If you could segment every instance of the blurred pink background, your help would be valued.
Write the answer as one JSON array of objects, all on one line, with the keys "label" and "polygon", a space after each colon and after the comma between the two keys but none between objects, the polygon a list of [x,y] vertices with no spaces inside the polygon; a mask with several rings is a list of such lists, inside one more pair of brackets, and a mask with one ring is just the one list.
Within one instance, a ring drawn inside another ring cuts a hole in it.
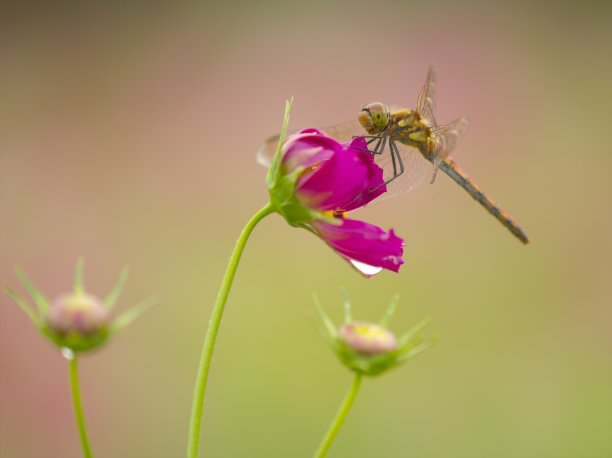
[{"label": "blurred pink background", "polygon": [[[133,270],[119,307],[124,308],[157,291],[164,301],[98,352],[82,359],[82,390],[94,453],[101,457],[162,458],[184,456],[193,384],[201,345],[216,292],[236,238],[247,219],[266,202],[265,171],[253,159],[260,142],[280,129],[285,98],[295,97],[290,128],[321,127],[353,119],[362,104],[377,101],[413,108],[430,63],[438,69],[438,118],[442,123],[467,114],[471,125],[454,156],[476,181],[522,224],[534,242],[525,248],[445,176],[404,196],[367,207],[355,216],[397,231],[407,240],[403,270],[364,281],[319,240],[273,216],[261,223],[248,245],[230,296],[213,363],[204,420],[203,453],[210,457],[311,457],[349,384],[351,375],[337,363],[312,326],[312,293],[317,292],[331,316],[340,319],[339,286],[347,287],[357,319],[375,320],[395,292],[402,296],[393,328],[401,333],[425,316],[433,317],[428,332],[440,337],[436,347],[384,378],[368,380],[329,457],[612,457],[611,175],[612,71],[611,9],[607,2],[506,3],[502,2],[267,2],[170,4],[145,6],[20,4],[4,6],[0,18],[0,284],[18,286],[13,269],[20,265],[51,298],[71,288],[75,260],[83,254],[87,286],[92,293],[105,295],[125,263]],[[12,302],[0,295],[0,456],[10,458],[69,458],[81,456],[68,389],[67,364]]]}]

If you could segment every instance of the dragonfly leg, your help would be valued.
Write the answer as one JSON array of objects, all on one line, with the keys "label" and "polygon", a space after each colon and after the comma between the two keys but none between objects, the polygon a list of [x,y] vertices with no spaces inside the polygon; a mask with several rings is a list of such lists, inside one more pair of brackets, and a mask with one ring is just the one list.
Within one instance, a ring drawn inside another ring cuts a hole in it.
[{"label": "dragonfly leg", "polygon": [[[376,144],[374,147],[374,149],[369,149],[369,152],[375,155],[376,154],[380,154],[379,152],[381,143],[383,140],[383,138],[381,136],[376,143]],[[374,139],[371,139],[371,141],[372,143]],[[383,144],[383,148],[384,150],[384,146]],[[369,143],[368,144],[369,146]]]},{"label": "dragonfly leg", "polygon": [[[393,175],[390,179],[386,180],[384,184],[387,185],[400,176],[404,173],[404,167],[402,159],[396,144],[392,139],[389,143],[393,167]],[[397,172],[397,166],[399,166],[399,173]]]},{"label": "dragonfly leg", "polygon": [[379,136],[374,136],[369,140],[367,142],[368,145],[374,141],[374,140],[378,139],[378,140],[374,149],[370,150],[369,151],[374,155],[379,155],[383,153],[385,149],[387,141],[387,136],[385,135],[377,135]]},{"label": "dragonfly leg", "polygon": [[[389,154],[391,155],[393,170],[393,176],[375,188],[368,191],[370,192],[374,192],[381,188],[382,186],[386,186],[404,173],[404,167],[402,159],[396,144],[391,138],[388,143],[390,148]],[[383,145],[383,151],[386,144],[386,136]],[[399,174],[398,171],[398,166],[399,168]]]},{"label": "dragonfly leg", "polygon": [[382,139],[382,144],[379,150],[379,145],[377,142],[377,146],[373,152],[372,150],[372,154],[382,154],[384,151],[386,147],[387,140],[387,136],[383,136]]},{"label": "dragonfly leg", "polygon": [[394,142],[393,145],[391,147],[392,150],[394,150],[394,154],[397,159],[400,169],[398,176],[402,175],[404,172],[404,167],[403,162],[401,158],[401,154],[400,154],[396,144]]},{"label": "dragonfly leg", "polygon": [[[375,149],[365,148],[355,148],[357,149],[370,152],[372,154],[376,155],[381,154],[384,150],[386,143],[386,136],[382,135],[375,135],[373,136],[353,136],[352,139],[361,138],[365,139],[368,146],[375,141],[378,140],[374,148]],[[382,147],[380,146],[382,142]]]},{"label": "dragonfly leg", "polygon": [[393,177],[385,183],[387,184],[398,176],[397,171],[396,157],[395,150],[395,144],[392,139],[390,142],[390,153],[392,162],[393,170]]},{"label": "dragonfly leg", "polygon": [[366,139],[366,143],[369,145],[371,143],[375,140],[381,138],[381,135],[367,135],[359,136],[353,135],[352,138],[353,140],[357,138],[361,138]]}]

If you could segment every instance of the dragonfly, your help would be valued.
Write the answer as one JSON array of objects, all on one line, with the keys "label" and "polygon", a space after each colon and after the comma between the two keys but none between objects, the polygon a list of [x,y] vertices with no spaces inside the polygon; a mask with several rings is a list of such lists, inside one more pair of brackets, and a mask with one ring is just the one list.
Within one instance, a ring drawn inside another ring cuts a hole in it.
[{"label": "dragonfly", "polygon": [[[528,237],[518,223],[490,197],[486,195],[452,157],[451,153],[465,133],[468,123],[467,117],[462,117],[444,125],[438,125],[435,118],[436,104],[436,76],[434,68],[430,67],[425,83],[417,99],[416,110],[390,107],[380,102],[376,102],[365,105],[359,113],[356,121],[342,124],[321,130],[327,135],[343,143],[349,142],[358,137],[364,138],[369,152],[374,156],[374,160],[384,171],[384,178],[387,192],[378,199],[396,196],[412,190],[420,185],[429,171],[433,184],[439,170],[443,172],[460,186],[516,237],[525,244],[529,243]],[[269,165],[277,146],[278,135],[267,140],[257,153],[257,161],[263,165]]]}]

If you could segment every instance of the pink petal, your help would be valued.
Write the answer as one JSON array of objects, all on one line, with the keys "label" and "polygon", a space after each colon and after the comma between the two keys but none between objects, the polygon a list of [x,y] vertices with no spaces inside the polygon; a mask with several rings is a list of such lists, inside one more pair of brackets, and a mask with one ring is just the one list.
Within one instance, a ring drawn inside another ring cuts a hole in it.
[{"label": "pink petal", "polygon": [[342,150],[342,146],[332,138],[326,136],[316,129],[310,127],[288,137],[283,147],[283,155],[282,164],[286,172],[290,173],[299,167],[310,168],[319,164],[327,160],[337,152]]},{"label": "pink petal", "polygon": [[300,178],[296,187],[296,196],[303,204],[320,211],[349,211],[363,206],[386,191],[383,179],[383,170],[374,161],[363,138],[358,138],[349,144],[343,145],[313,129],[308,129],[291,137],[285,147],[284,164],[288,171],[297,167],[311,168]]},{"label": "pink petal", "polygon": [[367,166],[356,159],[355,155],[341,147],[339,151],[313,171],[303,176],[299,181],[296,188],[296,196],[307,205],[320,211],[335,210],[344,210],[345,206],[357,198],[363,193],[368,174]]},{"label": "pink petal", "polygon": [[385,269],[397,272],[403,263],[403,240],[395,235],[393,230],[387,232],[376,226],[361,221],[342,219],[338,219],[339,225],[331,224],[320,220],[312,223],[316,233],[337,252],[365,275],[370,276],[380,272],[376,269]]},{"label": "pink petal", "polygon": [[364,179],[363,188],[362,192],[349,203],[343,210],[348,211],[362,207],[382,194],[387,191],[383,176],[383,169],[375,163],[373,155],[367,149],[365,138],[359,137],[353,140],[348,147],[349,151],[363,164],[366,166],[367,173]]}]

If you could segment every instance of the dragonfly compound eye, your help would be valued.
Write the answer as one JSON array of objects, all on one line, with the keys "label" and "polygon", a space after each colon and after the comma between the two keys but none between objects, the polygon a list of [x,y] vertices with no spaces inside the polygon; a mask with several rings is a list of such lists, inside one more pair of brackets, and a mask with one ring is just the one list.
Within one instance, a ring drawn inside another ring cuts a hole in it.
[{"label": "dragonfly compound eye", "polygon": [[387,125],[389,120],[388,111],[385,105],[379,102],[370,104],[368,107],[374,124],[378,129],[384,129]]},{"label": "dragonfly compound eye", "polygon": [[363,107],[358,118],[361,125],[370,135],[374,135],[383,131],[387,126],[389,119],[387,108],[380,101],[375,103],[369,104]]}]

